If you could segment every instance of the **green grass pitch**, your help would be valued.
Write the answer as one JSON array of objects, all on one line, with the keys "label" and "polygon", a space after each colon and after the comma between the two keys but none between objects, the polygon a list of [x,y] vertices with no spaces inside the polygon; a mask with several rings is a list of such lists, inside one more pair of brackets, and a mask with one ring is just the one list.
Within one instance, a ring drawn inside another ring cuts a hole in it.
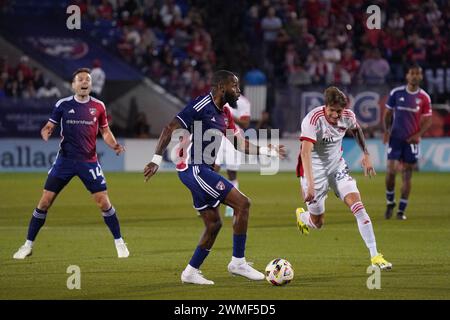
[{"label": "green grass pitch", "polygon": [[[226,268],[232,254],[232,237],[231,220],[227,218],[210,255],[202,266],[203,274],[217,284],[208,287],[182,284],[179,275],[189,260],[204,226],[192,207],[190,194],[174,173],[160,173],[145,185],[141,173],[106,173],[110,197],[118,213],[124,238],[131,253],[129,259],[118,259],[110,233],[92,199],[76,177],[57,199],[35,244],[33,255],[22,261],[14,261],[11,256],[23,243],[31,214],[41,194],[46,174],[0,174],[0,299],[282,299],[450,299],[450,173],[415,173],[406,221],[384,220],[384,174],[371,179],[355,174],[367,210],[372,219],[379,249],[394,266],[392,271],[381,273],[381,289],[369,290],[366,285],[369,276],[366,272],[369,264],[368,252],[359,234],[355,220],[349,210],[330,192],[326,205],[327,210],[325,227],[319,231],[313,230],[308,237],[300,235],[296,228],[294,210],[302,204],[299,195],[298,181],[291,172],[270,176],[261,176],[255,173],[239,173],[241,190],[252,199],[246,256],[261,271],[271,259],[282,257],[291,262],[295,271],[295,279],[285,287],[273,287],[265,281],[255,282],[229,275]],[[66,271],[71,264],[81,268],[81,290],[69,290],[66,285],[69,275]]]}]

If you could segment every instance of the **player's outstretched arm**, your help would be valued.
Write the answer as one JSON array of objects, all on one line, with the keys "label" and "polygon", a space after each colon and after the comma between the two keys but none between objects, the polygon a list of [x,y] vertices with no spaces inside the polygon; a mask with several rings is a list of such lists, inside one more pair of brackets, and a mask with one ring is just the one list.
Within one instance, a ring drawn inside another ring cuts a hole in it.
[{"label": "player's outstretched arm", "polygon": [[364,171],[364,175],[367,176],[371,177],[376,175],[376,173],[371,160],[370,155],[368,151],[366,146],[364,134],[360,126],[358,125],[356,129],[351,130],[358,144],[363,152],[363,157],[361,163]]},{"label": "player's outstretched arm", "polygon": [[108,125],[107,127],[101,128],[99,129],[102,136],[106,144],[117,153],[115,154],[118,155],[124,152],[125,150],[123,146],[118,143],[115,137],[109,127]]},{"label": "player's outstretched arm", "polygon": [[55,124],[49,121],[48,121],[45,126],[41,129],[41,136],[44,141],[48,141],[48,140],[52,134],[56,126]]},{"label": "player's outstretched arm", "polygon": [[159,138],[155,153],[152,159],[144,168],[144,181],[147,182],[157,171],[162,160],[162,155],[166,149],[171,140],[172,135],[175,130],[182,128],[180,122],[175,118],[166,126],[165,126]]},{"label": "player's outstretched arm", "polygon": [[[280,159],[284,159],[286,155],[285,145],[275,145],[269,144],[267,147],[255,145],[248,140],[243,138],[239,133],[233,137],[237,140],[235,141],[230,140],[235,146],[238,151],[248,154],[255,155],[264,155],[268,156],[279,157]],[[228,136],[227,134],[227,138],[229,138]]]}]

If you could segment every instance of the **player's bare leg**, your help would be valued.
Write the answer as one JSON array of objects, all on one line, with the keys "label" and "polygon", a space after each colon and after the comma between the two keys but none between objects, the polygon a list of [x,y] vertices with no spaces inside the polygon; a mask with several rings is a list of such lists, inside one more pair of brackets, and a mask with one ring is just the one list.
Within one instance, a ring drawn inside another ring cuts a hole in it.
[{"label": "player's bare leg", "polygon": [[105,223],[108,227],[113,235],[117,252],[119,258],[126,258],[129,256],[129,252],[125,242],[122,238],[120,228],[119,220],[118,220],[115,208],[112,205],[108,196],[107,191],[101,191],[93,194],[93,198],[98,207],[101,209],[102,213]]},{"label": "player's bare leg", "polygon": [[[239,184],[237,178],[237,171],[231,170],[227,170],[227,173],[228,179],[233,185],[236,189],[239,189]],[[234,211],[232,207],[228,206],[225,207],[225,212],[224,216],[227,217],[233,217],[234,213]]]},{"label": "player's bare leg", "polygon": [[36,208],[35,209],[29,224],[27,238],[25,242],[13,256],[14,259],[24,259],[28,256],[32,255],[32,251],[33,243],[39,231],[44,224],[46,219],[47,213],[57,196],[57,193],[50,191],[44,189],[41,197]]},{"label": "player's bare leg", "polygon": [[371,220],[365,209],[365,208],[361,200],[360,194],[356,192],[348,193],[344,198],[344,202],[350,209],[355,217],[357,221],[359,231],[370,253],[372,265],[376,265],[382,269],[391,269],[393,265],[384,259],[381,253],[378,253],[376,245],[376,241]]},{"label": "player's bare leg", "polygon": [[412,164],[404,163],[402,167],[402,178],[401,197],[399,203],[399,205],[397,215],[397,219],[402,220],[406,220],[406,216],[405,216],[404,212],[408,203],[408,200],[411,189],[411,182],[413,170],[414,165]]},{"label": "player's bare leg", "polygon": [[233,226],[233,254],[232,259],[228,266],[228,271],[233,274],[240,275],[252,280],[264,280],[264,275],[249,265],[245,258],[245,248],[250,206],[250,199],[243,194],[238,189],[234,188],[226,196],[224,203],[228,205],[234,209]]},{"label": "player's bare leg", "polygon": [[387,160],[387,169],[385,181],[386,189],[386,196],[387,204],[385,213],[385,217],[386,219],[390,219],[391,218],[396,204],[395,201],[395,186],[396,172],[398,164],[398,161],[394,160]]},{"label": "player's bare leg", "polygon": [[197,247],[189,263],[183,272],[182,271],[181,279],[183,283],[189,283],[205,285],[211,285],[215,282],[206,279],[201,273],[199,269],[201,265],[208,255],[222,226],[222,222],[219,211],[219,207],[214,208],[208,208],[200,211],[200,215],[204,222],[205,228]]}]

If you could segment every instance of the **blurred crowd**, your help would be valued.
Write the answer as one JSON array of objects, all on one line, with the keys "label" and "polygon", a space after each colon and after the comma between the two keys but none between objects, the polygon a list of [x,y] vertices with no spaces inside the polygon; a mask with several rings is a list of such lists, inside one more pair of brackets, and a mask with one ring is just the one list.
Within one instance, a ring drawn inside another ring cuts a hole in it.
[{"label": "blurred crowd", "polygon": [[[372,84],[396,84],[404,81],[405,65],[415,62],[424,67],[448,66],[450,54],[450,0],[400,0],[396,1],[380,0],[371,1],[359,0],[246,0],[227,2],[225,7],[221,1],[167,0],[75,0],[75,4],[79,5],[93,36],[99,38],[104,45],[115,48],[126,61],[135,65],[145,74],[184,100],[188,100],[208,90],[212,72],[217,66],[227,66],[242,74],[250,68],[258,68],[264,72],[272,85],[294,85],[325,84],[348,85],[357,83]],[[366,7],[372,3],[381,7],[381,30],[371,30],[366,27]],[[222,44],[224,37],[229,43]]]},{"label": "blurred crowd", "polygon": [[38,67],[31,67],[28,56],[22,56],[17,64],[11,64],[6,56],[0,58],[0,98],[6,97],[32,99],[33,98],[57,98],[61,97],[61,92],[51,81],[45,78],[42,72]]},{"label": "blurred crowd", "polygon": [[90,30],[91,35],[99,39],[104,46],[108,46],[117,51],[124,60],[136,66],[146,75],[182,99],[187,101],[209,90],[209,84],[216,61],[216,56],[213,49],[211,36],[205,27],[202,9],[191,1],[176,0],[166,0],[162,1],[154,0],[139,1],[133,0],[120,1],[102,0],[80,0],[73,2],[81,7],[82,16],[86,19],[85,24]]},{"label": "blurred crowd", "polygon": [[[325,84],[348,85],[353,83],[380,84],[387,82],[396,83],[404,81],[405,66],[414,62],[424,67],[448,66],[450,54],[450,1],[428,0],[369,1],[359,0],[263,0],[254,2],[246,12],[244,23],[246,35],[251,48],[250,59],[259,63],[272,79],[282,84],[288,83],[296,85],[317,84]],[[368,5],[378,5],[381,10],[381,29],[368,29],[366,22],[367,16],[365,10]]]}]

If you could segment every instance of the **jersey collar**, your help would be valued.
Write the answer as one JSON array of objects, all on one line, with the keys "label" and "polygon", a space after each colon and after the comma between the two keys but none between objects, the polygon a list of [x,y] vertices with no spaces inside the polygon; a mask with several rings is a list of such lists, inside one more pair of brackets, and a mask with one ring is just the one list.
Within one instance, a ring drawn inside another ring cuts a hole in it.
[{"label": "jersey collar", "polygon": [[73,97],[76,102],[81,103],[86,103],[90,101],[91,99],[91,98],[89,95],[87,101],[79,101],[76,97],[76,95],[73,96]]}]

